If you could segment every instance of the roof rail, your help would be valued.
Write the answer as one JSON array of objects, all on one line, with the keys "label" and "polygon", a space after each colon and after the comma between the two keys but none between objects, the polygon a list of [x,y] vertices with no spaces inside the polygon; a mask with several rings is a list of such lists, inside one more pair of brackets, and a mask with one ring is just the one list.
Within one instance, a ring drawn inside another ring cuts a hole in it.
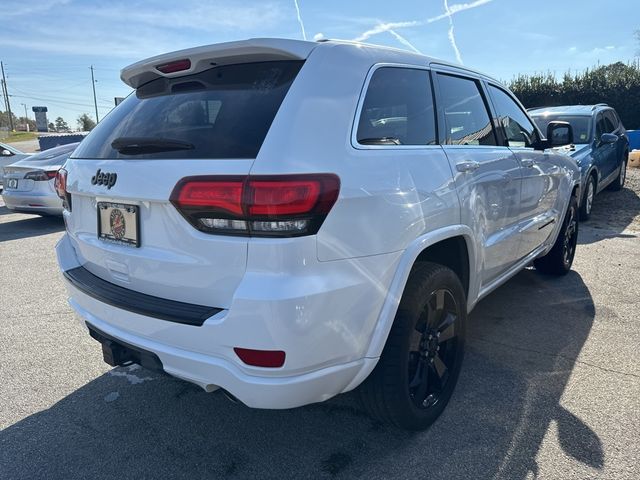
[{"label": "roof rail", "polygon": [[593,111],[598,107],[605,106],[603,107],[608,107],[608,104],[606,103],[600,103],[593,105],[591,110]]}]

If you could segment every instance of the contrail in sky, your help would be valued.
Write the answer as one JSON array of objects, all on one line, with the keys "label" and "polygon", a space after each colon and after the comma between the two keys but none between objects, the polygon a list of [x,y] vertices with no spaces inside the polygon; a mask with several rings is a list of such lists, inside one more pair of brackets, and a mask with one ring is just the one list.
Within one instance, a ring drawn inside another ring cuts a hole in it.
[{"label": "contrail in sky", "polygon": [[454,26],[452,18],[452,13],[448,5],[448,0],[444,0],[444,6],[446,14],[449,20],[449,26],[448,37],[452,47],[455,53],[458,63],[463,64],[463,63],[459,49],[457,45],[454,33]]},{"label": "contrail in sky", "polygon": [[[477,0],[467,3],[461,3],[448,6],[448,2],[445,0],[445,13],[422,21],[418,20],[414,20],[399,22],[394,22],[380,23],[372,28],[364,32],[353,40],[359,42],[364,41],[374,36],[388,31],[402,43],[408,47],[407,43],[399,38],[397,32],[392,33],[389,31],[405,28],[425,25],[445,19],[449,19],[450,25],[448,36],[451,44],[454,49],[457,60],[462,63],[460,52],[455,41],[452,16],[460,12],[479,7],[494,0]],[[416,47],[411,46],[414,51]]]},{"label": "contrail in sky", "polygon": [[405,38],[398,34],[395,30],[389,29],[388,32],[393,36],[401,43],[417,53],[422,53]]},{"label": "contrail in sky", "polygon": [[294,0],[295,7],[297,14],[297,19],[300,25],[302,31],[302,35],[304,40],[307,40],[306,33],[303,21],[300,12],[299,3],[298,5],[298,0]]}]

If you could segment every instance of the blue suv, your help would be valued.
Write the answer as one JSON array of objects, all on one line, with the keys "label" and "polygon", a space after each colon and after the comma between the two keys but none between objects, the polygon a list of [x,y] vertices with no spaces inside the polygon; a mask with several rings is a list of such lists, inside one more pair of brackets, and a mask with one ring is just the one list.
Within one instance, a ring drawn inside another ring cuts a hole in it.
[{"label": "blue suv", "polygon": [[626,176],[626,170],[629,153],[629,141],[624,127],[614,109],[605,104],[583,105],[533,108],[528,110],[531,116],[542,132],[546,132],[547,126],[551,121],[563,121],[572,124],[574,144],[561,148],[577,161],[581,171],[582,194],[580,204],[580,220],[589,220],[595,195],[607,187],[613,190],[619,190],[623,188]]}]

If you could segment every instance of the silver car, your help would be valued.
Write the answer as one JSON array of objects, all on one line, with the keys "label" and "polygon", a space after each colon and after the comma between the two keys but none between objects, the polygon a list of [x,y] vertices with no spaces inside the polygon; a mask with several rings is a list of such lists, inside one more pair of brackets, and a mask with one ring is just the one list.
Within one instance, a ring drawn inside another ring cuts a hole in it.
[{"label": "silver car", "polygon": [[8,209],[28,213],[58,215],[62,215],[62,200],[57,196],[54,186],[56,173],[75,149],[78,143],[73,143],[53,148],[37,154],[29,156],[8,166],[4,167],[4,189],[2,195],[4,201]]},{"label": "silver car", "polygon": [[30,156],[31,154],[23,152],[9,145],[0,142],[0,186],[2,186],[2,171],[3,167],[21,160]]}]

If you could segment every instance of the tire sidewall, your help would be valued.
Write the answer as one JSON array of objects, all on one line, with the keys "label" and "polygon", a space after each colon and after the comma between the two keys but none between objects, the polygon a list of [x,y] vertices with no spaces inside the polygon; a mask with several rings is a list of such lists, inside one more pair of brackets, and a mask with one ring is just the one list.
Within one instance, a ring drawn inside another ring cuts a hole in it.
[{"label": "tire sidewall", "polygon": [[[466,298],[463,288],[456,274],[448,268],[442,267],[422,285],[418,286],[418,295],[412,295],[411,302],[406,302],[404,295],[395,320],[403,327],[403,341],[401,347],[404,353],[400,357],[398,376],[401,380],[402,390],[398,392],[398,399],[404,412],[403,418],[398,419],[403,425],[412,425],[413,429],[423,429],[435,421],[447,405],[455,388],[460,371],[464,355],[467,313]],[[426,409],[420,409],[414,403],[409,392],[409,371],[409,352],[411,335],[424,308],[432,292],[442,288],[449,290],[454,298],[458,308],[458,322],[456,326],[457,337],[456,354],[453,368],[450,372],[448,381],[436,404]],[[421,300],[416,301],[416,297]]]}]

